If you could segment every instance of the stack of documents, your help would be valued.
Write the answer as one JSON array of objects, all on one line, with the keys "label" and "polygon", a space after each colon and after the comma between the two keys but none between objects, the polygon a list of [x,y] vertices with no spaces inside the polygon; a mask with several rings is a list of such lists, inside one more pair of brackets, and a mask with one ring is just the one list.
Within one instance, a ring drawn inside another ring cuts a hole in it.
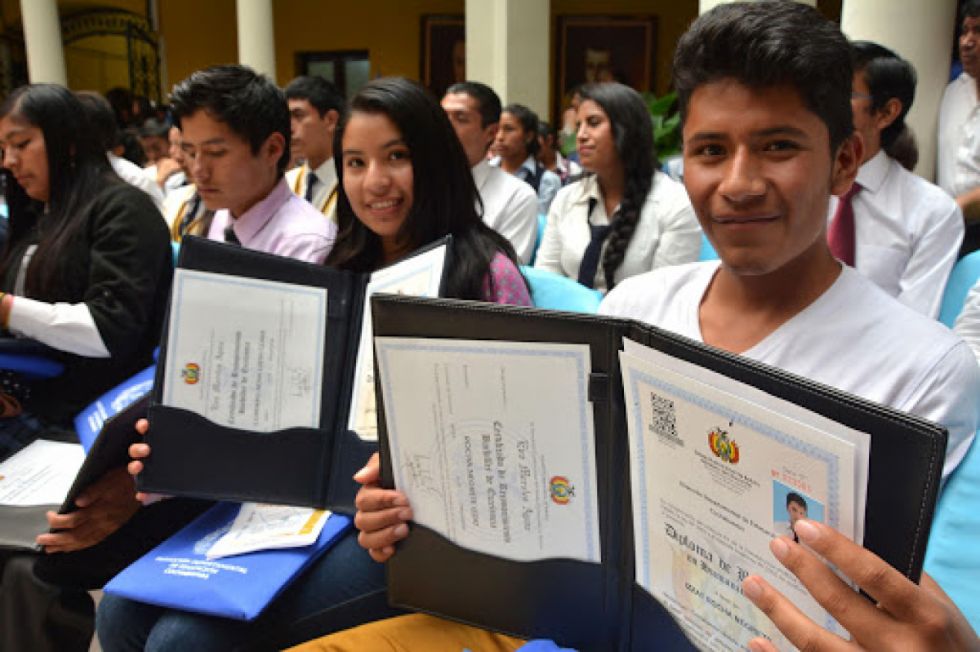
[{"label": "stack of documents", "polygon": [[22,549],[36,549],[34,541],[38,535],[49,530],[45,512],[58,509],[64,501],[85,459],[85,453],[81,445],[43,440],[37,440],[15,454],[0,464],[0,546]]}]

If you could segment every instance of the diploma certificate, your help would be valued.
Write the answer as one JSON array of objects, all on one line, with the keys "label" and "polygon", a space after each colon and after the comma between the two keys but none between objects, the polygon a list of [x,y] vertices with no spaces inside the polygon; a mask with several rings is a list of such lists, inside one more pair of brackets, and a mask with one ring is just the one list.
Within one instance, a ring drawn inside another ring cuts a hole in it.
[{"label": "diploma certificate", "polygon": [[[867,435],[836,424],[831,429],[819,414],[804,420],[806,411],[768,395],[764,405],[746,399],[742,384],[715,374],[679,372],[688,364],[647,348],[642,357],[621,353],[630,445],[637,583],[665,605],[699,647],[706,650],[744,650],[750,638],[761,635],[772,639],[780,649],[791,647],[770,621],[741,594],[740,582],[749,574],[761,574],[811,618],[833,631],[847,635],[769,551],[768,544],[775,535],[792,535],[791,523],[802,509],[807,518],[824,522],[853,539],[859,531],[858,522],[864,522],[856,480],[867,473]],[[628,350],[645,348],[632,343]]]},{"label": "diploma certificate", "polygon": [[0,464],[0,505],[16,506],[59,505],[65,500],[73,482],[85,459],[85,453],[81,445],[45,440],[36,440]]},{"label": "diploma certificate", "polygon": [[377,337],[376,344],[395,485],[409,497],[417,524],[426,526],[459,545],[483,553],[520,561],[560,557],[599,562],[600,554],[592,405],[588,400],[588,376],[591,369],[589,348],[585,345]]},{"label": "diploma certificate", "polygon": [[366,440],[377,440],[377,414],[374,379],[374,360],[372,342],[373,331],[369,298],[376,293],[384,293],[426,297],[438,296],[445,260],[447,247],[443,245],[373,273],[367,286],[362,324],[355,370],[348,428]]},{"label": "diploma certificate", "polygon": [[323,358],[326,330],[327,296],[326,289],[196,271],[179,269],[175,273],[170,319],[162,404],[194,411],[220,425],[265,432],[293,427],[315,427],[319,425]]}]

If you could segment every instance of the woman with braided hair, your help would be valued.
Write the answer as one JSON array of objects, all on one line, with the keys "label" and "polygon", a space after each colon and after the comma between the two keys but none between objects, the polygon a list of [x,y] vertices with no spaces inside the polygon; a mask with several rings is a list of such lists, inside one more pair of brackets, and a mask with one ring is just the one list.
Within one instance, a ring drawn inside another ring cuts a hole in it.
[{"label": "woman with braided hair", "polygon": [[660,267],[696,261],[700,250],[701,232],[684,188],[657,170],[650,116],[642,97],[633,89],[618,83],[585,84],[580,91],[582,100],[577,111],[578,128],[577,139],[580,162],[587,173],[583,179],[562,189],[552,203],[535,266],[570,277],[589,287],[607,291],[625,278]]}]

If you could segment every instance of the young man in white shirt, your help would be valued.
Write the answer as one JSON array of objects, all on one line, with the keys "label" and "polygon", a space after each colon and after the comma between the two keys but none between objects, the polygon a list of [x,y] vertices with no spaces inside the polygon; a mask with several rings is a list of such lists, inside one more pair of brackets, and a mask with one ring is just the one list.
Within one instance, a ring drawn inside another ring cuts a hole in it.
[{"label": "young man in white shirt", "polygon": [[[956,202],[938,187],[907,170],[892,155],[897,139],[908,130],[905,119],[914,98],[916,79],[912,66],[890,50],[872,42],[852,42],[854,73],[851,100],[855,129],[862,137],[864,148],[855,188],[850,199],[853,221],[852,247],[842,246],[838,252],[832,235],[832,251],[901,302],[934,319],[938,314],[945,285],[958,254],[964,231],[962,214]],[[847,215],[835,215],[846,208],[832,200],[830,230],[849,228],[846,224],[834,224],[836,218],[847,220]]]},{"label": "young man in white shirt", "polygon": [[538,197],[534,190],[526,183],[488,163],[486,156],[496,134],[501,112],[501,104],[498,96],[491,88],[482,83],[469,81],[451,85],[441,102],[454,128],[466,154],[482,201],[482,214],[484,222],[510,241],[523,264],[530,264],[537,236]]},{"label": "young man in white shirt", "polygon": [[336,224],[337,178],[333,153],[333,141],[338,122],[344,109],[344,100],[337,88],[330,82],[318,76],[299,76],[284,88],[290,115],[291,137],[290,145],[293,155],[304,159],[304,163],[286,173],[287,183],[294,193],[305,199]]},{"label": "young man in white shirt", "polygon": [[[704,231],[722,260],[654,271],[622,282],[604,301],[599,312],[641,319],[704,342],[946,425],[950,432],[944,473],[948,474],[964,456],[977,425],[980,372],[967,346],[937,323],[897,303],[861,275],[833,259],[825,236],[829,194],[844,195],[850,188],[862,159],[861,139],[854,137],[849,98],[852,76],[846,41],[837,28],[811,8],[796,3],[725,4],[700,17],[678,43],[673,70],[683,121],[685,184]],[[918,588],[878,558],[822,525],[803,519],[794,528],[801,541],[835,564],[878,600],[877,607],[853,591],[802,546],[782,536],[770,545],[778,559],[801,578],[817,600],[851,632],[858,644],[921,649],[971,649],[977,638],[940,589],[926,577]],[[797,646],[815,648],[814,642],[828,643],[831,635],[805,617],[761,578],[752,575],[742,589]],[[756,638],[750,649],[772,651],[771,643]]]},{"label": "young man in white shirt", "polygon": [[[604,314],[636,318],[720,348],[941,423],[951,430],[945,470],[948,474],[965,453],[980,418],[980,370],[966,345],[937,323],[905,307],[831,255],[826,235],[829,196],[848,192],[861,162],[861,138],[855,137],[850,102],[852,72],[848,42],[836,27],[812,8],[795,2],[725,3],[698,18],[678,44],[673,67],[683,126],[685,185],[703,230],[722,260],[664,268],[627,279],[611,291],[599,310]],[[876,606],[843,582],[822,560],[794,540],[780,536],[770,544],[774,554],[865,649],[974,650],[980,643],[970,626],[937,585],[926,576],[918,587],[876,556],[822,524],[802,518],[794,526],[799,539],[876,598]],[[403,493],[380,488],[376,455],[354,478],[364,484],[357,497],[359,541],[377,561],[386,561],[407,533],[412,511]],[[763,579],[752,574],[741,588],[796,646],[806,649],[842,649],[848,644],[811,621]],[[366,626],[378,637],[397,632],[398,620]],[[776,652],[770,641],[757,637],[749,645],[756,652]],[[459,628],[461,638],[468,635],[465,627],[436,620],[425,625],[437,629]]]}]

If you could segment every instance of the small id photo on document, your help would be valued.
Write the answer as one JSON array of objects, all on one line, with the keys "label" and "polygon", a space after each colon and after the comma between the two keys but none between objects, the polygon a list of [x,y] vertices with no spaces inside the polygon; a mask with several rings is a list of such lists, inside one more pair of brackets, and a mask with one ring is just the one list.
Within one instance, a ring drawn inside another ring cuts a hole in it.
[{"label": "small id photo on document", "polygon": [[824,505],[813,497],[798,489],[778,481],[772,480],[773,490],[773,531],[776,536],[788,536],[798,541],[793,527],[796,521],[805,518],[824,523]]}]

